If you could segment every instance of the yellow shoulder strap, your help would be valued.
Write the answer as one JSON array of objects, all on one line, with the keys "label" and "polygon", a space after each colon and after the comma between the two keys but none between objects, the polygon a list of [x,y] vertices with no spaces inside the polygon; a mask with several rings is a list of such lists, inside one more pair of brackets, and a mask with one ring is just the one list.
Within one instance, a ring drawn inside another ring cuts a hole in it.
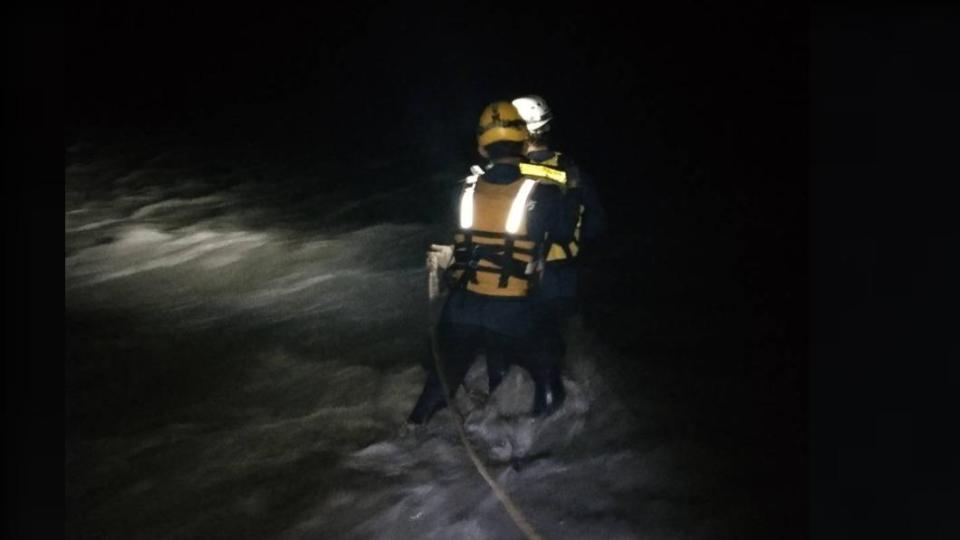
[{"label": "yellow shoulder strap", "polygon": [[560,185],[565,185],[567,181],[565,172],[560,170],[545,166],[528,163],[521,163],[519,164],[521,175],[526,176],[530,176],[548,179]]}]

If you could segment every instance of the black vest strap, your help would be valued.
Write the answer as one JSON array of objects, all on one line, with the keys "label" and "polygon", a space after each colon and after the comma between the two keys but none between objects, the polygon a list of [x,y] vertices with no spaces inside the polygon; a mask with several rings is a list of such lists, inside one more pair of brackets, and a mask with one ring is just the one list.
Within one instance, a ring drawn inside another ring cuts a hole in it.
[{"label": "black vest strap", "polygon": [[498,284],[498,288],[506,288],[508,284],[509,278],[514,268],[515,262],[513,258],[514,246],[514,239],[511,237],[507,237],[505,243],[505,249],[503,254],[500,278]]}]

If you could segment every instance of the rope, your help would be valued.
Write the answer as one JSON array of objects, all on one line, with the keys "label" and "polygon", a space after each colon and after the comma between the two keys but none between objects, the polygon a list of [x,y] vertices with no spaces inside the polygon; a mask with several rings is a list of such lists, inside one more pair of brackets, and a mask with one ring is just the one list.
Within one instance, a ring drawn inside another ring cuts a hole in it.
[{"label": "rope", "polygon": [[[467,437],[464,425],[465,419],[453,401],[440,358],[435,321],[437,317],[430,317],[430,326],[431,348],[437,373],[443,387],[445,400],[449,409],[454,413],[453,421],[457,429],[458,436],[474,466],[489,486],[514,523],[528,540],[543,540],[543,537],[538,534],[515,503],[509,496],[497,483],[479,457]],[[430,274],[430,302],[432,310],[435,289],[433,285],[437,280],[437,273],[436,268],[432,266]]]}]

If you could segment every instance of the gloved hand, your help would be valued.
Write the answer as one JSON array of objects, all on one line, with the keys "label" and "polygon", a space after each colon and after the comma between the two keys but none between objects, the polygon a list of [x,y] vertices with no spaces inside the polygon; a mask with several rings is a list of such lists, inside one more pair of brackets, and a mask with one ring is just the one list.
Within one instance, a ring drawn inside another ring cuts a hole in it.
[{"label": "gloved hand", "polygon": [[444,270],[449,267],[453,259],[453,245],[441,245],[431,244],[430,248],[427,253],[426,265],[429,271]]}]

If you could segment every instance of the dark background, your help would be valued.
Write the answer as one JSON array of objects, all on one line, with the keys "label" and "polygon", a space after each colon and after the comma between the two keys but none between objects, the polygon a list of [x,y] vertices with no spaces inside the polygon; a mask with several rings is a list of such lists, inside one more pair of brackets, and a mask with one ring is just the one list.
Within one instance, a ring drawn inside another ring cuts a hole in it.
[{"label": "dark background", "polygon": [[[59,295],[34,270],[50,245],[51,285],[59,280],[59,209],[62,148],[81,137],[183,140],[228,154],[249,147],[278,159],[308,155],[356,168],[373,159],[389,159],[405,175],[422,175],[476,161],[472,137],[476,116],[487,102],[532,92],[544,95],[556,112],[559,142],[594,178],[609,215],[608,235],[588,259],[584,308],[591,327],[611,349],[648,358],[644,372],[636,365],[610,366],[627,393],[636,377],[670,374],[679,395],[713,392],[690,406],[685,421],[709,427],[703,444],[740,452],[733,466],[777,517],[821,537],[945,534],[942,510],[950,492],[949,399],[956,388],[956,345],[945,338],[957,324],[950,296],[956,246],[947,179],[955,179],[956,119],[956,16],[944,9],[862,13],[834,8],[679,6],[675,10],[544,6],[445,8],[355,8],[346,13],[254,7],[118,6],[99,3],[8,18],[8,77],[15,92],[5,96],[5,113],[25,126],[6,148],[23,162],[23,171],[5,166],[7,212],[5,282],[7,318],[37,333],[7,341],[5,381],[7,411],[18,419],[7,431],[18,442],[6,463],[7,495],[20,501],[21,517],[5,520],[10,531],[57,522],[36,500],[45,492],[59,505],[61,460],[32,441],[49,436],[59,449],[59,359],[47,373],[36,345],[49,340]],[[43,409],[54,409],[52,422],[30,421]],[[50,291],[49,310],[32,291]],[[50,492],[35,479],[54,473]],[[37,231],[49,231],[49,241],[32,240]]]},{"label": "dark background", "polygon": [[813,530],[823,537],[880,537],[951,538],[957,536],[957,522],[947,502],[957,499],[955,414],[958,405],[957,282],[960,266],[956,203],[960,114],[960,73],[951,67],[960,43],[957,10],[941,6],[860,10],[821,7],[815,11],[811,33],[811,206],[812,330],[810,432]]}]

